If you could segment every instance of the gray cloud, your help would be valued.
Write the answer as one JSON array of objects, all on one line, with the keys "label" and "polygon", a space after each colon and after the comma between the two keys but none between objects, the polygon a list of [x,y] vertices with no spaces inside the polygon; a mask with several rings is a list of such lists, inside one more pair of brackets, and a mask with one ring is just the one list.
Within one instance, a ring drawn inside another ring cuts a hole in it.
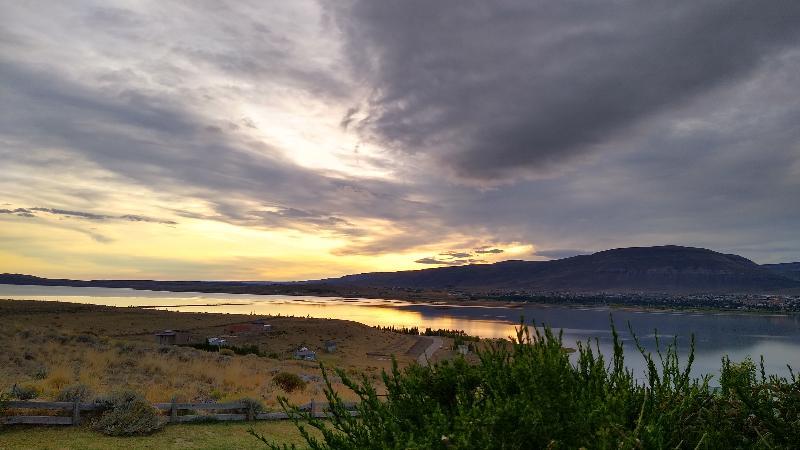
[{"label": "gray cloud", "polygon": [[359,228],[349,221],[330,213],[287,207],[274,207],[274,210],[252,211],[247,213],[251,225],[258,225],[273,228],[281,227],[299,229],[310,229],[316,231],[327,231],[344,236],[354,237],[365,236],[367,231]]},{"label": "gray cloud", "polygon": [[485,260],[469,258],[449,259],[438,259],[434,257],[426,257],[414,261],[419,264],[432,265],[457,266],[461,265],[470,264],[486,263]]},{"label": "gray cloud", "polygon": [[355,116],[359,111],[359,107],[352,107],[347,110],[345,116],[341,119],[340,125],[343,129],[347,129],[350,125],[355,120]]},{"label": "gray cloud", "polygon": [[419,264],[429,264],[434,265],[445,264],[449,264],[449,262],[447,261],[442,261],[435,259],[437,258],[430,257],[426,257],[416,260],[415,262]]},{"label": "gray cloud", "polygon": [[367,118],[358,124],[363,134],[405,152],[429,152],[436,161],[462,177],[505,182],[508,177],[533,172],[543,173],[559,164],[602,147],[605,142],[651,116],[750,73],[772,55],[797,44],[800,33],[800,3],[792,1],[767,2],[734,1],[617,3],[504,1],[490,5],[466,4],[459,1],[422,2],[358,0],[331,8],[348,39],[353,70],[366,76],[373,86]]},{"label": "gray cloud", "polygon": [[504,252],[504,250],[498,248],[482,247],[474,250],[476,254],[499,254]]},{"label": "gray cloud", "polygon": [[177,225],[177,222],[169,220],[157,219],[145,216],[138,215],[132,214],[123,214],[125,215],[116,216],[117,219],[125,220],[135,222],[141,222],[156,223],[170,225]]},{"label": "gray cloud", "polygon": [[63,216],[96,221],[113,220],[119,220],[137,222],[154,223],[168,225],[178,225],[175,221],[160,219],[139,215],[131,214],[115,215],[99,214],[82,211],[66,210],[55,208],[33,207],[29,208],[0,209],[0,214],[13,214],[23,217],[35,217],[37,212],[50,214],[59,216]]},{"label": "gray cloud", "polygon": [[21,217],[35,217],[35,215],[25,208],[17,208],[13,209],[0,209],[0,214],[12,214]]},{"label": "gray cloud", "polygon": [[72,217],[93,220],[105,220],[113,217],[110,216],[97,214],[87,212],[48,208],[36,207],[28,209],[31,211],[43,212],[52,214]]},{"label": "gray cloud", "polygon": [[472,254],[468,252],[451,251],[447,251],[447,252],[440,253],[439,256],[444,256],[453,259],[461,258],[465,258],[471,256],[472,256]]},{"label": "gray cloud", "polygon": [[[279,149],[267,143],[239,135],[235,131],[209,130],[203,119],[188,111],[188,106],[178,101],[169,104],[154,93],[128,87],[124,93],[112,95],[85,84],[78,84],[20,63],[9,63],[0,70],[0,76],[17,87],[5,97],[9,108],[19,105],[19,113],[0,124],[0,132],[33,148],[58,147],[71,150],[99,166],[136,183],[180,195],[202,199],[214,208],[216,215],[204,217],[240,224],[266,227],[297,225],[301,229],[310,225],[350,236],[363,236],[365,232],[351,225],[350,217],[375,218],[406,221],[434,220],[431,213],[437,206],[405,199],[407,188],[388,181],[333,178],[296,165],[284,157]],[[379,243],[367,238],[350,246],[345,252],[375,254],[381,249],[401,250],[406,247],[400,241]],[[253,210],[254,203],[265,205],[281,204],[281,211],[275,212]],[[431,236],[416,229],[410,243],[430,242]],[[329,210],[335,213],[303,213],[312,210]],[[83,124],[95,123],[95,129],[87,130]]]}]

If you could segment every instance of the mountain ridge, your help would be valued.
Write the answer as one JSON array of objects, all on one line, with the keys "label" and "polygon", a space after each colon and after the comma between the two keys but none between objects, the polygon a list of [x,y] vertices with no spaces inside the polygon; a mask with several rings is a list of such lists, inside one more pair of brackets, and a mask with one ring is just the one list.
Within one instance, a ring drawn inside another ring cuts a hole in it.
[{"label": "mountain ridge", "polygon": [[389,290],[394,289],[441,291],[450,290],[470,292],[587,293],[657,293],[680,294],[709,293],[800,293],[800,262],[760,265],[739,255],[722,253],[702,248],[666,245],[649,247],[629,247],[605,250],[591,254],[546,261],[507,260],[491,264],[476,264],[391,272],[370,272],[320,280],[289,282],[225,281],[79,280],[40,278],[32,275],[0,274],[0,284],[94,287],[120,287],[151,290],[278,294],[297,292],[331,295],[353,288]]},{"label": "mountain ridge", "polygon": [[380,272],[350,275],[323,281],[332,284],[347,284],[359,286],[390,286],[407,288],[489,290],[497,289],[541,291],[666,292],[765,292],[800,288],[800,281],[759,265],[739,255],[721,253],[701,248],[667,245],[650,247],[629,247],[606,250],[591,254],[547,261],[507,261],[491,264],[479,264],[395,272]]}]

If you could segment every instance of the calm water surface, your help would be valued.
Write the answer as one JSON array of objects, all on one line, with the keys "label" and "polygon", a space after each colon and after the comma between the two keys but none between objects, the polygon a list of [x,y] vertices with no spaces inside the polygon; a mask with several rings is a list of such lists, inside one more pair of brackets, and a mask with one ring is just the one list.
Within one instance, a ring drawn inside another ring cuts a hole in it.
[{"label": "calm water surface", "polygon": [[646,348],[654,350],[656,331],[662,341],[668,341],[677,335],[679,348],[687,350],[692,333],[696,340],[696,358],[692,373],[697,374],[718,374],[721,358],[726,355],[735,361],[750,356],[756,361],[763,355],[767,372],[787,376],[787,364],[800,370],[800,315],[628,310],[609,308],[580,308],[524,304],[512,306],[466,306],[373,299],[353,299],[333,297],[158,292],[127,289],[0,285],[0,298],[60,301],[115,306],[143,306],[174,311],[303,316],[352,320],[369,325],[408,327],[461,329],[472,335],[495,338],[511,336],[522,315],[528,321],[544,322],[556,329],[563,329],[565,346],[574,346],[576,341],[598,340],[601,351],[607,354],[611,347],[610,321],[613,316],[625,344],[627,365],[642,377],[644,366],[641,356],[637,355],[627,326],[628,322]]}]

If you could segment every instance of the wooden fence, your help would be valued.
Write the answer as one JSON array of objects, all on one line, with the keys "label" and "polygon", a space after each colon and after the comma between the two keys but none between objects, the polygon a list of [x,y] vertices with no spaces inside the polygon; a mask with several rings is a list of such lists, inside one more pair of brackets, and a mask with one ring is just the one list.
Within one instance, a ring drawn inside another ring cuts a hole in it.
[{"label": "wooden fence", "polygon": [[[240,402],[222,403],[155,403],[154,407],[164,412],[169,422],[180,423],[198,421],[228,421],[281,420],[290,419],[289,415],[284,412],[260,412],[253,409],[252,405]],[[16,415],[0,416],[0,424],[72,425],[79,425],[81,421],[81,412],[90,411],[99,411],[105,408],[101,405],[94,403],[68,402],[16,401],[5,401],[0,404],[3,410],[33,410],[37,412],[46,411],[57,411],[69,415]],[[315,417],[322,418],[329,417],[327,402],[312,402],[299,406],[300,411],[310,412]],[[348,403],[347,406],[352,415],[356,415],[355,403]],[[197,411],[213,411],[213,414],[196,414]],[[181,412],[193,412],[190,414],[181,414]]]}]

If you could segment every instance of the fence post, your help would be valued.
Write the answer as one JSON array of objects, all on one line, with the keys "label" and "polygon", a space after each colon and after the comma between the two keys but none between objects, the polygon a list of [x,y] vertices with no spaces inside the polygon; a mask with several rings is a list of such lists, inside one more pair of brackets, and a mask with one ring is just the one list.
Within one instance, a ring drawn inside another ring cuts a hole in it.
[{"label": "fence post", "polygon": [[80,400],[76,399],[73,404],[72,419],[72,426],[76,426],[80,424]]},{"label": "fence post", "polygon": [[177,413],[176,400],[174,396],[172,399],[170,410],[170,422],[177,422]]},{"label": "fence post", "polygon": [[249,421],[254,421],[255,419],[255,413],[254,406],[252,402],[248,402],[247,419]]}]

